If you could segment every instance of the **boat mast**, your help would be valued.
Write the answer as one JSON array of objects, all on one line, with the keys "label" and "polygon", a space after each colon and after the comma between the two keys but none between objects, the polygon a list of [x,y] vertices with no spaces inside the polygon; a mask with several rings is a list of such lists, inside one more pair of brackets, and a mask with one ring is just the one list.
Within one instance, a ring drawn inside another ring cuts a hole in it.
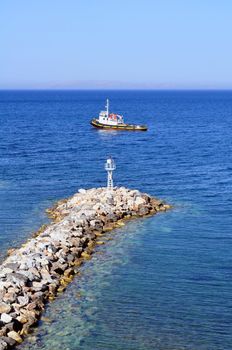
[{"label": "boat mast", "polygon": [[107,99],[106,101],[106,105],[105,108],[106,106],[107,117],[108,119],[109,115],[109,99]]}]

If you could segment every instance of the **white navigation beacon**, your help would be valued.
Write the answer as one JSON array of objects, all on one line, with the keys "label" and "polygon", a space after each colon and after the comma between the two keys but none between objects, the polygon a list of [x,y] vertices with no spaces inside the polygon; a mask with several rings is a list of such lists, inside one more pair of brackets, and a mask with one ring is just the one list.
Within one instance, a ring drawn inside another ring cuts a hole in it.
[{"label": "white navigation beacon", "polygon": [[113,189],[113,172],[116,168],[116,166],[114,160],[113,161],[112,157],[109,157],[106,162],[105,165],[105,170],[106,170],[108,174],[107,181],[107,187],[109,190]]}]

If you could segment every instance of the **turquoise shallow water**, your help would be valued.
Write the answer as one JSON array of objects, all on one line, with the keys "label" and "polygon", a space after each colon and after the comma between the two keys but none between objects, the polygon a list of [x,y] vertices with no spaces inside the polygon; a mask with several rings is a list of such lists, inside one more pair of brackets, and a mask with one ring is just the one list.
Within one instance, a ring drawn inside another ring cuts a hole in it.
[{"label": "turquoise shallow water", "polygon": [[[232,285],[231,278],[231,216],[231,132],[232,92],[116,92],[87,92],[0,92],[1,137],[0,142],[1,159],[0,198],[0,232],[1,258],[5,253],[7,248],[22,243],[46,218],[42,211],[56,199],[69,196],[80,187],[103,186],[105,179],[103,164],[107,155],[112,154],[118,164],[115,179],[117,184],[140,189],[167,200],[175,206],[174,210],[151,218],[134,221],[106,236],[106,245],[98,247],[93,259],[82,266],[81,273],[68,288],[66,292],[47,307],[46,314],[51,323],[41,322],[40,326],[19,349],[30,349],[133,350],[181,350],[228,350],[232,349],[231,302]],[[87,123],[102,107],[107,96],[111,99],[113,109],[128,116],[126,120],[149,124],[148,133],[124,133],[96,131]]]}]

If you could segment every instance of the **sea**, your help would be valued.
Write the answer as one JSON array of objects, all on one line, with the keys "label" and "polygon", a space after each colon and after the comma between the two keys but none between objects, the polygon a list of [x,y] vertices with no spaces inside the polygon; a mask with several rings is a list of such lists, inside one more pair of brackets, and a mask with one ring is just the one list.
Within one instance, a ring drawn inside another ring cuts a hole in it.
[{"label": "sea", "polygon": [[[71,196],[80,189],[106,186],[105,161],[109,155],[114,158],[117,167],[114,173],[115,185],[141,190],[174,205],[172,210],[147,218],[134,220],[106,235],[105,244],[98,247],[90,260],[83,264],[78,274],[65,292],[47,306],[43,317],[33,332],[17,349],[24,350],[232,350],[232,91],[103,91],[0,91],[0,260],[4,259],[9,248],[21,246],[42,224],[50,222],[44,211],[57,200]],[[148,132],[107,131],[94,129],[89,123],[104,107],[106,98],[109,98],[111,111],[122,114],[128,123],[147,124]]]}]

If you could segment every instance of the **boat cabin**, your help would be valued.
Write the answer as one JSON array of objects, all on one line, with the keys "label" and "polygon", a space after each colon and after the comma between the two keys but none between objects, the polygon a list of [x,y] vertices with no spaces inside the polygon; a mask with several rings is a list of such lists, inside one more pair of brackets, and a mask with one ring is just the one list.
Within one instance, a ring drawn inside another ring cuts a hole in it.
[{"label": "boat cabin", "polygon": [[109,113],[109,101],[107,98],[106,110],[99,113],[99,117],[98,119],[99,123],[101,123],[107,125],[117,125],[124,124],[124,121],[123,116],[117,114],[111,113]]}]

